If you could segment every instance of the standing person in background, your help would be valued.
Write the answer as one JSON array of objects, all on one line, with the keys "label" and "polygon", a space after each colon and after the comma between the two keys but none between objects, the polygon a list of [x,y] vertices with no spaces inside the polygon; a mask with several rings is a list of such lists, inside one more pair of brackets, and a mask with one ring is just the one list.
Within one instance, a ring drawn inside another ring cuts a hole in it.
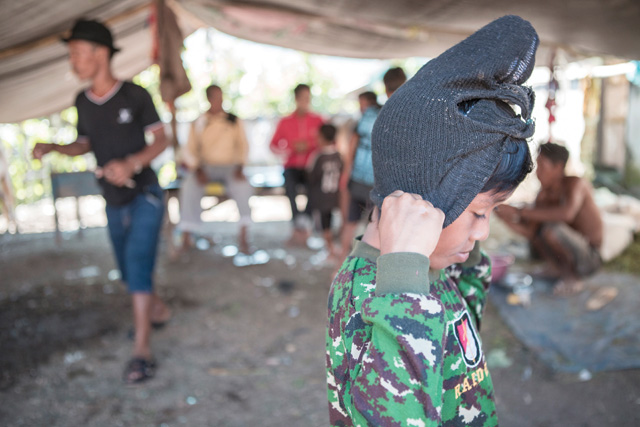
[{"label": "standing person in background", "polygon": [[373,127],[381,107],[378,103],[376,94],[370,91],[360,93],[359,98],[360,109],[362,116],[357,124],[347,153],[344,171],[341,181],[341,189],[348,189],[349,197],[346,220],[341,233],[341,258],[345,257],[349,252],[356,228],[364,213],[371,205],[369,195],[374,183],[371,146],[371,136]]},{"label": "standing person in background", "polygon": [[333,210],[338,207],[339,183],[343,167],[341,156],[336,147],[336,126],[325,124],[320,127],[318,135],[318,149],[312,157],[308,166],[309,174],[309,203],[311,211],[319,214],[321,227],[328,252],[329,259],[333,261],[335,257],[331,224]]},{"label": "standing person in background", "polygon": [[240,215],[239,251],[248,254],[247,229],[251,221],[251,212],[249,200],[254,190],[242,172],[248,153],[248,145],[242,121],[232,114],[223,110],[223,91],[218,85],[211,85],[205,90],[210,106],[209,110],[198,118],[192,125],[186,149],[186,162],[190,170],[181,188],[180,197],[181,218],[179,228],[183,234],[183,250],[191,245],[190,234],[201,230],[201,200],[205,193],[205,184],[216,180],[223,181],[230,197],[236,201]]},{"label": "standing person in background", "polygon": [[[369,192],[373,185],[373,175],[371,163],[371,135],[374,124],[380,109],[375,92],[365,92],[359,95],[360,108],[362,116],[350,145],[349,152],[346,157],[347,161],[345,172],[341,181],[341,189],[348,190],[348,197],[347,210],[341,236],[342,258],[349,253],[357,225],[370,203]],[[395,67],[390,69],[383,75],[383,82],[385,86],[385,91],[388,98],[407,81],[406,75],[402,68]]]},{"label": "standing person in background", "polygon": [[[123,379],[128,384],[137,383],[152,377],[155,372],[155,362],[151,355],[150,334],[152,325],[156,328],[169,320],[172,313],[153,291],[153,276],[160,230],[164,211],[163,192],[149,163],[167,147],[164,129],[148,91],[130,82],[117,80],[111,72],[111,58],[119,49],[114,47],[111,33],[107,27],[96,21],[78,20],[69,37],[63,40],[68,44],[69,58],[73,71],[80,80],[90,80],[90,86],[78,94],[75,103],[78,115],[77,140],[68,145],[36,144],[33,151],[34,158],[40,159],[52,150],[72,157],[94,151],[99,168],[96,173],[105,197],[109,233],[123,282],[127,284],[132,300],[135,334],[133,356],[125,368]],[[145,132],[153,135],[153,142],[147,146]]]},{"label": "standing person in background", "polygon": [[294,228],[290,243],[295,244],[304,244],[309,233],[310,212],[308,203],[304,211],[300,212],[296,203],[296,197],[298,193],[298,186],[304,187],[308,194],[306,166],[310,156],[317,146],[317,136],[318,130],[323,123],[323,118],[311,111],[311,94],[310,87],[305,84],[298,84],[294,91],[296,109],[292,114],[281,119],[272,138],[270,145],[272,151],[286,156],[284,167],[285,190],[290,203]]},{"label": "standing person in background", "polygon": [[406,82],[407,78],[405,73],[401,67],[395,67],[388,70],[383,77],[383,82],[385,87],[387,98],[391,97],[392,94]]}]

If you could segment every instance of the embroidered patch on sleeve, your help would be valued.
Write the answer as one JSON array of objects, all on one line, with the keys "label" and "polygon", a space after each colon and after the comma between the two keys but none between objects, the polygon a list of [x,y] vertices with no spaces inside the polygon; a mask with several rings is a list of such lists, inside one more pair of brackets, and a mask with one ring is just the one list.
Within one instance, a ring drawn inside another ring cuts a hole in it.
[{"label": "embroidered patch on sleeve", "polygon": [[470,368],[477,366],[482,357],[481,350],[477,334],[469,317],[469,313],[466,310],[454,323],[454,333],[460,347],[465,364]]}]

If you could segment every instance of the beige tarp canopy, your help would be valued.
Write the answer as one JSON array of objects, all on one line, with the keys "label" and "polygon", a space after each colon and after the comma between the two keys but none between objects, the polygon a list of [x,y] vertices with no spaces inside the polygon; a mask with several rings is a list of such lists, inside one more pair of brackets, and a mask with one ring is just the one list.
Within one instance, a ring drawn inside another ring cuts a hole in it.
[{"label": "beige tarp canopy", "polygon": [[[412,56],[434,56],[496,17],[513,12],[531,21],[540,34],[543,47],[538,58],[539,63],[547,64],[549,50],[558,47],[575,56],[607,55],[640,60],[640,2],[633,0],[420,0],[272,0],[268,1],[198,0],[167,0],[166,4],[177,14],[184,36],[199,26],[211,26],[229,34],[250,40],[324,54],[369,58],[392,58]],[[74,95],[81,86],[70,73],[66,58],[66,49],[59,39],[78,17],[95,18],[106,22],[113,28],[117,45],[123,49],[114,59],[115,72],[119,78],[129,78],[150,65],[153,38],[149,23],[154,0],[0,0],[0,123],[15,122],[56,112],[72,104]]]}]

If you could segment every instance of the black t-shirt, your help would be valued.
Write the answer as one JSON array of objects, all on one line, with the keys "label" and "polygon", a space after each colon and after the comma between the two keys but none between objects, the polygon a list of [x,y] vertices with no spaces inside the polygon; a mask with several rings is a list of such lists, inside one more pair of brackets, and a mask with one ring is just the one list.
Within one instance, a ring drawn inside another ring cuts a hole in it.
[{"label": "black t-shirt", "polygon": [[338,206],[339,198],[339,182],[343,167],[343,163],[340,154],[334,150],[327,150],[319,152],[309,165],[309,202],[312,209],[322,212],[329,212],[334,208]]},{"label": "black t-shirt", "polygon": [[[146,145],[145,130],[151,130],[162,125],[150,95],[145,89],[130,82],[118,82],[111,92],[100,98],[86,90],[78,94],[75,104],[78,112],[78,119],[77,128],[79,141],[86,137],[95,155],[98,166],[102,167],[110,161],[116,159],[123,159],[144,149]],[[103,195],[107,203],[111,205],[123,205],[134,199],[147,186],[158,183],[154,170],[146,166],[140,173],[133,177],[136,183],[135,188],[117,187],[107,182],[103,178],[99,180],[103,190]]]}]

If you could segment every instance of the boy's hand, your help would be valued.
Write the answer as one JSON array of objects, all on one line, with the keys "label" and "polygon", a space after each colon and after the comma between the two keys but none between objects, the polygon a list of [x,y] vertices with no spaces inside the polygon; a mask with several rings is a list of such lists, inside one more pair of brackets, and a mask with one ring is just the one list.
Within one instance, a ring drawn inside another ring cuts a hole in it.
[{"label": "boy's hand", "polygon": [[397,252],[413,252],[422,254],[428,257],[432,254],[438,242],[445,217],[444,213],[429,202],[424,200],[418,195],[397,190],[384,199],[381,214],[378,225],[380,240],[380,249],[381,255]]},{"label": "boy's hand", "polygon": [[124,160],[115,159],[110,161],[103,167],[102,172],[105,179],[110,183],[116,186],[123,187],[128,187],[134,172],[133,168],[130,163]]},{"label": "boy's hand", "polygon": [[37,143],[34,148],[32,152],[33,157],[36,159],[41,160],[43,156],[52,151],[54,147],[53,144],[43,143]]}]

